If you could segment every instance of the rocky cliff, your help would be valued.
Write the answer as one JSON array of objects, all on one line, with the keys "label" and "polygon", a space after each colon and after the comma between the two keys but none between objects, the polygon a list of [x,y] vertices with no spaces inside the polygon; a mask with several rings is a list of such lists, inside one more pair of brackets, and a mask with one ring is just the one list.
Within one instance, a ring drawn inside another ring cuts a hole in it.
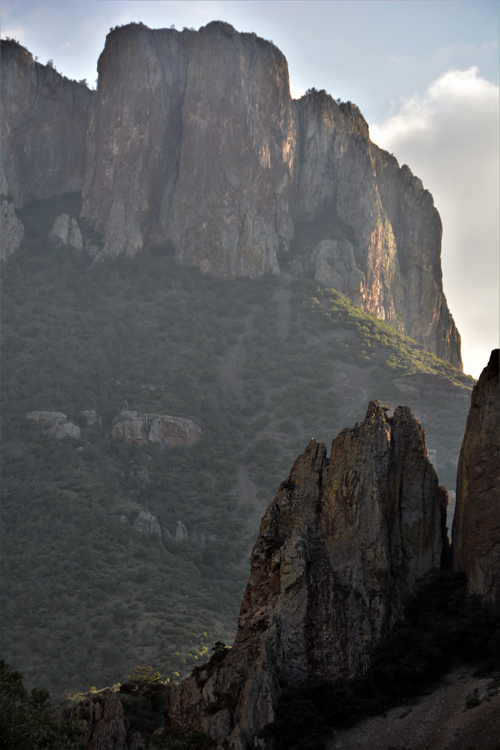
[{"label": "rocky cliff", "polygon": [[472,393],[470,410],[458,465],[456,510],[453,525],[453,561],[455,569],[468,573],[468,592],[478,594],[490,601],[500,601],[500,405],[499,350],[495,349],[492,353],[489,361]]},{"label": "rocky cliff", "polygon": [[365,421],[353,428],[343,430],[333,442],[329,459],[324,445],[312,440],[303,455],[299,457],[266,513],[252,554],[251,575],[242,603],[234,646],[222,660],[186,679],[174,695],[169,717],[174,724],[188,730],[203,729],[220,741],[229,739],[229,747],[233,750],[256,746],[261,729],[274,718],[274,708],[284,685],[295,684],[312,677],[338,678],[364,672],[368,666],[370,649],[402,614],[402,601],[422,574],[434,566],[439,567],[448,550],[445,529],[446,496],[427,457],[422,428],[406,407],[398,407],[390,419],[378,402],[371,402]]},{"label": "rocky cliff", "polygon": [[86,142],[92,93],[86,86],[61,76],[51,65],[40,65],[26,49],[14,41],[1,40],[1,139],[0,192],[11,197],[16,206],[62,193],[81,190],[85,166]]},{"label": "rocky cliff", "polygon": [[[84,186],[82,214],[105,237],[100,256],[133,255],[154,244],[171,242],[178,261],[225,278],[278,273],[289,256],[291,242],[297,259],[296,267],[348,295],[357,305],[420,342],[437,355],[461,369],[460,338],[443,295],[440,254],[442,227],[431,196],[408,168],[370,142],[368,125],[354,104],[337,102],[324,92],[312,91],[297,102],[290,98],[287,62],[279,49],[254,34],[238,33],[227,23],[213,22],[197,31],[168,29],[152,30],[139,23],[112,30],[98,62],[99,84],[92,103],[85,166],[83,149],[91,92],[63,79],[55,71],[35,64],[28,52],[9,43],[4,87],[6,92],[5,168],[9,190],[18,202]],[[33,125],[27,120],[25,110],[9,92],[36,114]],[[46,112],[49,90],[55,105]],[[311,242],[307,228],[313,226],[315,239]]]}]

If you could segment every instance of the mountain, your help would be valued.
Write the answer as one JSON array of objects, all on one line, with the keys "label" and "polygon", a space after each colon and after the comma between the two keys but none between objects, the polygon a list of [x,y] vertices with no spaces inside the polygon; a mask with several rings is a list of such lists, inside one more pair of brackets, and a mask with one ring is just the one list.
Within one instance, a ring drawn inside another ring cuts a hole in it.
[{"label": "mountain", "polygon": [[[152,30],[138,23],[111,30],[98,63],[99,83],[94,94],[35,63],[23,47],[7,42],[2,86],[19,105],[8,107],[3,117],[4,190],[19,207],[31,196],[38,198],[83,188],[82,217],[103,236],[97,257],[131,256],[158,243],[172,242],[177,260],[223,278],[279,273],[294,250],[296,272],[314,275],[315,279],[348,295],[362,310],[378,317],[461,369],[460,339],[443,294],[440,252],[442,227],[431,196],[406,165],[400,168],[395,158],[371,143],[367,124],[355,104],[336,102],[324,92],[312,91],[296,103],[290,97],[287,63],[280,50],[253,34],[240,34],[225,22],[212,22],[198,31]],[[55,102],[45,127],[45,110],[51,95]],[[19,131],[30,145],[28,150],[17,140]],[[42,189],[39,184],[47,170],[51,175]],[[314,242],[305,239],[313,222]],[[28,176],[30,159],[38,167]]]},{"label": "mountain", "polygon": [[[2,270],[2,651],[9,663],[25,672],[28,684],[51,689],[55,694],[118,682],[137,665],[153,664],[172,683],[203,661],[213,641],[233,642],[250,554],[263,515],[295,458],[314,437],[318,443],[364,419],[370,399],[380,398],[390,419],[401,402],[409,406],[426,432],[429,457],[452,498],[472,379],[461,372],[458,341],[442,295],[439,268],[439,219],[431,198],[407,169],[370,143],[366,124],[355,106],[313,91],[297,103],[289,99],[286,62],[274,45],[216,22],[198,32],[153,31],[135,24],[112,31],[101,58],[97,92],[33,61],[29,52],[13,41],[2,42],[2,162],[5,180],[1,217],[8,223],[9,244]],[[215,150],[212,162],[196,150],[203,132]],[[216,70],[232,75],[230,88],[217,79]],[[133,205],[134,192],[146,202],[139,213]],[[403,335],[410,325],[421,342]],[[203,173],[204,193],[192,175]],[[194,226],[204,241],[195,244]]]}]

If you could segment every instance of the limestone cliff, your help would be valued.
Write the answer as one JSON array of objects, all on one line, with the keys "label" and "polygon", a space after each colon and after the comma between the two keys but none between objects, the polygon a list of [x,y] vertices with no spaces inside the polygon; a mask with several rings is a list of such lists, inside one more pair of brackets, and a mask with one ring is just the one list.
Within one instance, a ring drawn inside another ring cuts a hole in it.
[{"label": "limestone cliff", "polygon": [[[214,22],[198,30],[153,29],[133,23],[110,32],[98,63],[99,81],[96,94],[61,77],[53,69],[38,65],[22,47],[7,42],[2,69],[4,97],[2,128],[6,188],[17,202],[83,187],[82,216],[105,237],[99,256],[133,255],[154,244],[171,242],[178,261],[224,278],[279,273],[293,241],[299,267],[346,294],[365,311],[382,319],[461,369],[460,338],[444,298],[441,270],[441,222],[431,195],[409,169],[370,142],[368,125],[354,104],[337,102],[324,92],[312,91],[297,102],[290,97],[287,61],[274,45],[252,34],[238,33],[228,23]],[[315,243],[300,240],[305,225],[314,225]],[[88,124],[87,152],[83,145]]]},{"label": "limestone cliff", "polygon": [[89,158],[85,181],[83,212],[106,237],[105,253],[113,255],[124,252],[130,256],[155,241],[172,239],[179,261],[203,267],[220,276],[255,275],[278,270],[277,258],[280,242],[285,243],[293,234],[291,215],[291,162],[293,155],[292,113],[286,60],[276,47],[250,34],[239,34],[226,23],[214,22],[196,32],[166,29],[152,30],[136,23],[110,33],[98,64],[99,84],[89,135]]},{"label": "limestone cliff", "polygon": [[[135,254],[144,247],[167,239],[173,243],[178,260],[224,277],[278,272],[298,223],[315,222],[320,228],[326,216],[325,234],[310,251],[317,279],[349,295],[362,309],[390,323],[454,365],[461,367],[460,340],[443,295],[440,261],[441,223],[431,196],[406,166],[400,169],[395,159],[371,144],[367,123],[352,103],[339,104],[323,92],[312,92],[295,103],[290,99],[287,61],[274,45],[251,34],[238,34],[230,25],[216,21],[197,31],[153,30],[136,23],[110,33],[99,61],[99,85],[89,133],[89,153],[85,180],[83,214],[105,235],[104,255]],[[328,217],[338,217],[348,236],[333,239],[328,232]]]},{"label": "limestone cliff", "polygon": [[[400,168],[396,159],[371,142],[367,124],[356,106],[350,103],[338,103],[325,93],[314,91],[296,102],[298,138],[294,216],[296,221],[317,222],[324,225],[324,238],[311,252],[316,280],[333,286],[347,295],[365,311],[387,321],[398,330],[410,336],[440,357],[462,369],[460,337],[448,309],[442,286],[441,255],[442,225],[431,195],[406,165]],[[326,259],[332,270],[330,275],[325,264],[318,265],[318,253],[329,237],[332,216],[336,216],[343,225],[345,236],[330,248]]]},{"label": "limestone cliff", "polygon": [[287,480],[282,483],[261,524],[260,533],[253,550],[250,579],[242,603],[235,642],[223,661],[185,680],[174,695],[170,715],[173,724],[188,729],[203,729],[220,741],[229,739],[229,749],[236,750],[257,746],[257,737],[265,725],[273,720],[275,706],[284,685],[315,677],[335,678],[364,672],[369,664],[369,651],[402,614],[402,598],[411,592],[417,579],[430,568],[440,565],[447,548],[445,529],[446,496],[427,457],[422,428],[406,407],[397,407],[393,418],[388,418],[378,402],[371,402],[365,422],[343,431],[333,442],[329,460],[324,445],[312,440],[304,454],[297,459]]},{"label": "limestone cliff", "polygon": [[45,198],[62,193],[81,190],[85,165],[86,141],[92,93],[86,86],[70,80],[61,75],[51,66],[39,64],[25,48],[13,41],[1,40],[1,140],[0,193],[10,196],[18,207],[32,200]]},{"label": "limestone cliff", "polygon": [[492,352],[489,362],[472,392],[470,409],[458,465],[456,510],[453,525],[453,560],[455,569],[466,572],[468,577],[468,591],[477,594],[490,601],[500,601],[500,406],[499,349]]}]

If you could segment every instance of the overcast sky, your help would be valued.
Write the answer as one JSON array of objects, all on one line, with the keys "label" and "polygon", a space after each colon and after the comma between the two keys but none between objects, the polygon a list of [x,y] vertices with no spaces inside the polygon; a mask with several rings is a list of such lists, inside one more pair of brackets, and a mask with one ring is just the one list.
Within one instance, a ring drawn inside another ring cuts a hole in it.
[{"label": "overcast sky", "polygon": [[334,97],[356,102],[369,124],[372,140],[396,155],[401,165],[406,162],[432,193],[443,221],[443,266],[445,295],[462,337],[465,372],[478,377],[499,337],[499,0],[251,0],[139,0],[0,0],[1,33],[17,39],[44,63],[51,58],[57,69],[67,77],[95,82],[97,60],[111,26],[138,20],[155,29],[169,26],[198,28],[212,20],[226,20],[239,31],[252,31],[273,42],[284,52],[289,64],[292,94],[297,96],[310,87],[324,89]]}]

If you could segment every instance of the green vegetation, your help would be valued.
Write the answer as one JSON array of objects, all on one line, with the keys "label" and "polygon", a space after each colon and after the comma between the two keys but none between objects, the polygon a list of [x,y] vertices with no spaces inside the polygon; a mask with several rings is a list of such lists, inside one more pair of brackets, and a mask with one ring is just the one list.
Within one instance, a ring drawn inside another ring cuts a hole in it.
[{"label": "green vegetation", "polygon": [[77,725],[55,720],[48,692],[35,688],[29,693],[23,685],[21,672],[11,670],[4,660],[0,659],[0,750],[27,750],[32,748],[52,750],[73,750],[77,747],[81,732]]},{"label": "green vegetation", "polygon": [[[370,397],[396,403],[395,376],[421,369],[446,374],[453,382],[469,385],[471,380],[349,303],[342,295],[305,279],[293,281],[274,277],[223,281],[175,263],[170,247],[157,247],[133,259],[121,258],[93,264],[86,253],[48,246],[45,240],[56,216],[64,212],[78,218],[81,196],[73,193],[26,206],[21,216],[26,228],[26,243],[6,262],[2,280],[3,548],[1,603],[2,651],[9,662],[24,670],[27,682],[56,693],[115,683],[137,663],[153,664],[169,680],[177,680],[207,658],[209,642],[232,642],[248,567],[250,501],[240,503],[237,479],[242,470],[256,482],[261,499],[269,501],[312,436],[328,444],[343,426],[363,418]],[[123,409],[191,418],[204,430],[200,442],[189,447],[165,448],[110,440],[113,422]],[[432,445],[458,456],[469,402],[420,402],[414,403]],[[80,440],[53,440],[24,418],[27,411],[58,410],[81,428]],[[157,516],[163,539],[141,535],[132,525],[141,509]],[[366,395],[346,407],[340,387],[343,378],[365,377]],[[102,418],[102,426],[88,426],[82,412],[95,409]],[[179,520],[185,524],[190,538],[179,543],[172,538]],[[449,464],[447,486],[453,487],[455,467]],[[101,239],[82,227],[93,244]]]},{"label": "green vegetation", "polygon": [[355,679],[338,681],[314,680],[285,691],[277,708],[275,722],[266,728],[265,734],[275,739],[278,750],[322,750],[326,738],[337,728],[349,728],[366,716],[380,714],[392,707],[413,699],[431,687],[460,661],[473,665],[484,675],[500,669],[500,609],[491,605],[483,606],[479,597],[467,595],[465,575],[457,573],[435,571],[425,576],[414,596],[406,603],[404,620],[398,623],[391,634],[377,646],[372,656],[372,666],[364,676]]}]

